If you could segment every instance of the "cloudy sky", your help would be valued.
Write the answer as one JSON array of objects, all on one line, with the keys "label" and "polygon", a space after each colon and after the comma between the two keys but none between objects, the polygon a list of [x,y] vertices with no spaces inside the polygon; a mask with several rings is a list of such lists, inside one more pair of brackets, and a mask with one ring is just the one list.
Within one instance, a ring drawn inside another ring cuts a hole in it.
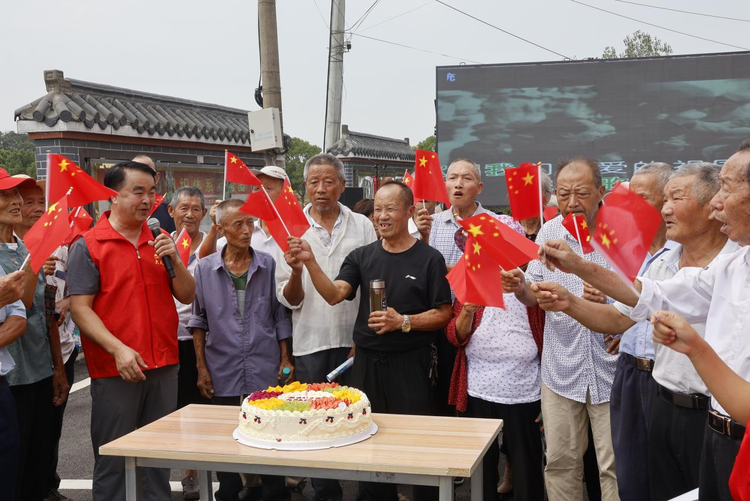
[{"label": "cloudy sky", "polygon": [[[4,48],[0,74],[0,130],[15,130],[13,110],[45,94],[43,70],[60,69],[71,78],[253,110],[257,108],[252,95],[259,79],[256,1],[140,0],[105,2],[98,0],[5,1],[0,22],[0,45]],[[345,55],[343,121],[353,130],[394,137],[409,137],[413,144],[432,134],[434,125],[435,67],[441,65],[559,60],[561,57],[463,15],[433,0],[381,0],[351,34],[352,50]],[[750,3],[745,0],[639,0],[635,3],[736,18],[745,22],[686,14],[614,0],[581,0],[590,5],[636,19],[630,20],[568,0],[444,0],[448,3],[482,20],[570,58],[599,56],[607,44],[622,49],[622,38],[641,28],[671,44],[676,55],[741,50],[643,24],[647,22],[736,46],[750,47]],[[285,132],[321,146],[324,124],[330,6],[329,0],[279,0],[277,7]],[[374,0],[348,0],[346,8],[346,27],[354,26]],[[432,52],[424,52],[378,41],[373,38]]]}]

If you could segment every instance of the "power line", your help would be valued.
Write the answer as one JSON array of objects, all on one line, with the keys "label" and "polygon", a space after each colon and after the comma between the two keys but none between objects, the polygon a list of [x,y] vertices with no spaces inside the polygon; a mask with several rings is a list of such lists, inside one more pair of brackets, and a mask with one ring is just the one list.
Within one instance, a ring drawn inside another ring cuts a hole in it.
[{"label": "power line", "polygon": [[565,59],[572,59],[560,53],[524,38],[485,21],[448,4],[440,0],[434,0],[437,2],[449,8],[475,20],[513,37],[561,57]]},{"label": "power line", "polygon": [[614,0],[618,2],[635,5],[645,7],[676,12],[681,13],[727,20],[742,22],[750,22],[750,20],[709,14],[690,11],[665,7],[646,4],[625,0]]},{"label": "power line", "polygon": [[312,0],[315,5],[316,9],[318,12],[320,16],[320,17],[327,29],[329,29],[328,23],[326,21],[318,5],[316,0]]},{"label": "power line", "polygon": [[369,15],[375,7],[379,4],[381,0],[375,0],[373,3],[365,12],[349,29],[350,32],[358,28],[361,24]]},{"label": "power line", "polygon": [[409,49],[441,56],[453,59],[470,62],[478,64],[483,64],[480,62],[440,53],[414,47],[390,41],[363,35],[359,33],[354,33],[351,35],[355,36],[384,43],[400,47]]},{"label": "power line", "polygon": [[431,0],[417,7],[411,9],[407,11],[383,21],[365,28],[360,31],[367,31],[373,28],[381,25],[391,21],[405,15],[422,8],[435,2]]},{"label": "power line", "polygon": [[745,50],[750,50],[749,48],[734,45],[714,40],[669,28],[652,23],[644,21],[627,16],[591,5],[575,0],[570,0],[571,2],[604,12],[620,17],[665,30],[686,36],[734,48]]}]

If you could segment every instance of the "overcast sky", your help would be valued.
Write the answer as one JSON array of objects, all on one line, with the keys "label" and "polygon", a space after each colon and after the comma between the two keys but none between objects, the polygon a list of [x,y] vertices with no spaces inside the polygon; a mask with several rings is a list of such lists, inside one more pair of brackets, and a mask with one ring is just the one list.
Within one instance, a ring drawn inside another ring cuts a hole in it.
[{"label": "overcast sky", "polygon": [[[258,108],[252,96],[259,78],[256,1],[136,0],[113,2],[97,0],[4,1],[0,21],[0,44],[3,56],[0,65],[0,131],[15,130],[13,110],[45,94],[43,70],[63,69],[65,77],[253,110]],[[435,66],[475,62],[490,63],[561,60],[559,56],[509,36],[432,0],[381,0],[352,36],[352,50],[345,55],[343,121],[352,130],[400,138],[409,137],[413,145],[434,132]],[[621,50],[623,38],[640,28],[671,44],[676,55],[740,50],[614,16],[567,0],[445,0],[468,13],[573,59],[600,55],[607,44]],[[285,132],[321,146],[324,126],[330,4],[329,0],[279,0],[277,7]],[[737,46],[750,47],[750,23],[685,14],[609,0],[581,0],[586,3],[633,18]],[[750,3],[746,0],[634,0],[640,3],[750,20]],[[372,0],[348,0],[346,8],[346,27],[352,26],[372,4]],[[446,55],[431,54],[363,38],[359,34]]]}]

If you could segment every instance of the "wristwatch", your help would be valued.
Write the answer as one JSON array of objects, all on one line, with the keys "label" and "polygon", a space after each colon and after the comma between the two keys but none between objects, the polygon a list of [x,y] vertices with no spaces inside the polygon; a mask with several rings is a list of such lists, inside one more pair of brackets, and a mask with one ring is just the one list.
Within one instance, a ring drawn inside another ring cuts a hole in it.
[{"label": "wristwatch", "polygon": [[403,315],[403,321],[402,326],[401,328],[402,332],[408,333],[411,329],[411,325],[410,320],[408,315]]}]

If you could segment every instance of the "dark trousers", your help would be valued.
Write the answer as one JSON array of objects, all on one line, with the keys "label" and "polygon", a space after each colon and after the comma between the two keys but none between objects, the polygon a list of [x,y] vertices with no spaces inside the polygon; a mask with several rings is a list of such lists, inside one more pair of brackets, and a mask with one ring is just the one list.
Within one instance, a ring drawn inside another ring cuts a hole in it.
[{"label": "dark trousers", "polygon": [[[243,487],[242,480],[239,473],[217,472],[217,476],[220,486],[215,496],[218,501],[239,501],[239,494]],[[262,501],[289,501],[292,497],[286,487],[284,477],[280,476],[260,475],[263,486],[262,493]],[[238,407],[238,413],[241,402],[241,396],[232,396],[230,397],[214,397],[211,401],[212,405],[231,406]]]},{"label": "dark trousers", "polygon": [[[95,459],[92,495],[94,501],[125,501],[125,458],[99,455],[99,447],[150,423],[176,410],[178,365],[169,366],[144,371],[146,379],[136,383],[126,382],[118,376],[114,377],[92,379],[91,384],[92,407],[91,412],[91,436]],[[170,470],[161,468],[141,468],[142,494],[144,501],[161,501],[170,499],[171,493],[169,482]]]},{"label": "dark trousers", "polygon": [[588,446],[583,458],[584,473],[585,485],[589,501],[601,501],[601,486],[599,476],[599,469],[596,454],[592,429],[589,422],[588,429]]},{"label": "dark trousers", "polygon": [[732,438],[718,433],[709,428],[706,423],[700,468],[699,479],[699,500],[704,501],[733,501],[728,485],[729,478],[743,437]]},{"label": "dark trousers", "polygon": [[[542,446],[539,425],[535,421],[541,411],[541,402],[508,405],[491,402],[469,396],[466,415],[471,417],[499,419],[503,419],[503,448],[512,467],[513,473],[513,490],[515,499],[532,501],[544,499],[544,480],[542,466]],[[500,479],[498,469],[500,450],[499,444],[495,440],[486,453],[483,463],[483,489],[485,501],[495,501],[497,497],[497,487]]]},{"label": "dark trousers", "polygon": [[650,371],[637,370],[625,354],[621,354],[618,360],[610,397],[611,432],[616,464],[619,497],[623,501],[640,501],[650,499],[648,455],[648,420],[651,402],[656,392],[656,384]]},{"label": "dark trousers", "polygon": [[[47,491],[59,488],[61,480],[57,472],[59,449],[59,444],[62,432],[64,413],[69,399],[67,399],[61,406],[52,408],[53,419],[54,447],[53,453],[51,461],[48,479]],[[66,377],[69,386],[72,386],[74,381],[74,367],[78,354],[77,348],[73,350],[68,360],[64,365]]]},{"label": "dark trousers", "polygon": [[649,473],[652,501],[666,501],[698,487],[700,464],[707,418],[707,410],[691,409],[677,406],[656,395],[651,405],[649,428],[648,452],[649,456]]},{"label": "dark trousers", "polygon": [[19,449],[19,436],[18,417],[16,403],[4,376],[0,376],[0,499],[13,501],[16,497],[16,487],[18,471]]},{"label": "dark trousers", "polygon": [[201,395],[197,387],[198,371],[194,344],[192,340],[182,340],[178,342],[179,352],[178,388],[177,401],[177,408],[180,409],[190,404],[210,404],[210,401]]},{"label": "dark trousers", "polygon": [[[429,377],[429,368],[431,353],[431,347],[427,346],[405,351],[383,352],[366,349],[358,346],[352,372],[352,385],[366,393],[371,403],[373,412],[399,414],[430,415],[434,414],[434,393]],[[398,501],[397,486],[392,484],[361,482],[360,491],[368,501]],[[436,500],[438,493],[436,487],[414,486],[412,501]]]},{"label": "dark trousers", "polygon": [[52,399],[53,395],[52,376],[32,384],[12,386],[11,391],[16,402],[20,445],[17,478],[17,499],[21,501],[34,501],[43,499],[47,492],[47,487],[45,475],[49,472],[54,447],[53,418],[53,408]]},{"label": "dark trousers", "polygon": [[[305,383],[315,383],[326,382],[326,376],[334,369],[346,361],[351,348],[333,348],[314,353],[295,357],[295,372],[298,381]],[[312,478],[311,482],[315,495],[315,501],[342,501],[343,493],[340,483],[335,479],[318,479]],[[340,384],[347,384],[351,376],[351,369],[338,377],[336,381]]]},{"label": "dark trousers", "polygon": [[435,414],[441,416],[453,417],[457,415],[456,407],[448,404],[448,397],[450,386],[450,382],[454,367],[457,348],[450,343],[445,335],[441,333],[437,338],[435,343],[437,350],[438,361],[437,362],[437,377],[435,389],[435,398],[436,402],[435,409]]}]

